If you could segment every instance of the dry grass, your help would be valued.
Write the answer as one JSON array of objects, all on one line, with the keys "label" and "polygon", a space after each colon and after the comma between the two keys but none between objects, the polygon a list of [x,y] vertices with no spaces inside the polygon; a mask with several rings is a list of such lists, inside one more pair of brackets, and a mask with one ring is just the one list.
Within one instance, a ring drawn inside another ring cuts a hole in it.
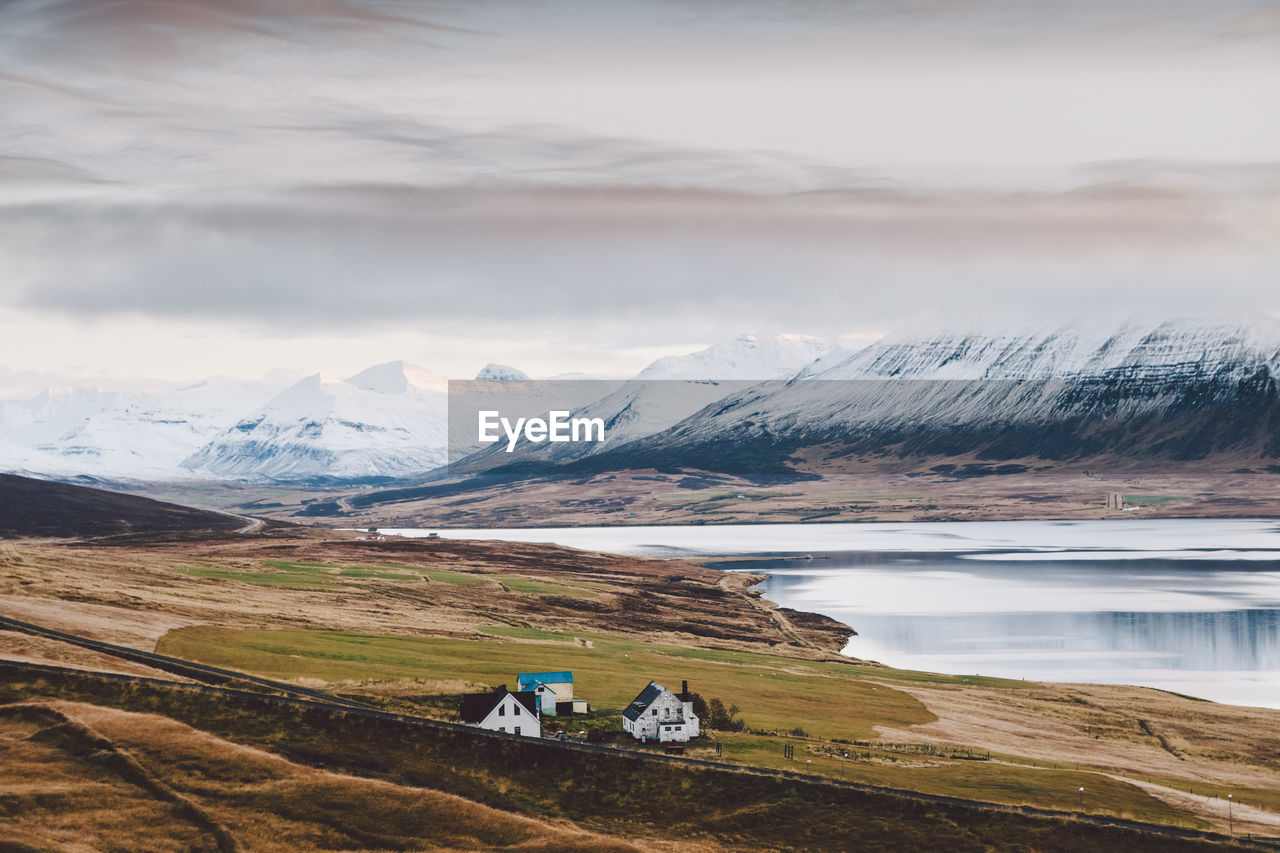
[{"label": "dry grass", "polygon": [[[461,494],[380,504],[348,504],[336,495],[346,514],[325,521],[346,526],[419,527],[487,527],[674,524],[1037,519],[1083,519],[1117,517],[1264,517],[1280,515],[1280,478],[1253,459],[1222,459],[1209,466],[1185,465],[1145,469],[1094,461],[1081,465],[1051,463],[1038,459],[1012,460],[1026,469],[1020,473],[965,477],[930,470],[941,461],[962,468],[971,463],[990,469],[995,463],[967,458],[918,460],[824,461],[817,451],[795,465],[798,471],[819,475],[820,479],[766,486],[740,478],[713,474],[702,480],[708,488],[680,488],[680,482],[699,477],[646,470],[613,472],[583,479],[537,480],[481,488]],[[1137,496],[1142,509],[1134,514],[1105,508],[1111,491]],[[282,519],[301,508],[301,503],[273,511]]]},{"label": "dry grass", "polygon": [[[15,547],[22,560],[0,573],[0,607],[8,616],[147,650],[167,631],[199,623],[242,627],[290,627],[414,635],[473,636],[492,624],[590,633],[606,623],[612,631],[646,635],[681,635],[688,646],[708,641],[745,647],[781,644],[806,655],[837,652],[850,631],[826,619],[786,633],[767,612],[744,606],[744,594],[717,586],[724,574],[687,563],[633,559],[540,545],[392,539],[381,543],[357,542],[350,536],[303,532],[289,538],[246,537],[208,542],[186,542],[102,548],[30,544]],[[686,579],[678,584],[667,581],[675,573]]]},{"label": "dry grass", "polygon": [[[0,709],[0,784],[6,816],[6,840],[44,850],[128,849],[133,850],[214,850],[218,840],[210,825],[223,827],[238,849],[262,851],[336,850],[511,851],[635,851],[633,844],[557,824],[517,816],[444,793],[337,774],[301,766],[267,753],[225,741],[163,718],[62,701],[48,706],[78,724],[81,741],[27,709],[22,715]],[[101,759],[104,751],[128,755],[148,778],[127,778]],[[156,796],[152,786],[168,789],[189,806],[187,812]],[[668,850],[710,849],[706,846],[662,845]]]}]

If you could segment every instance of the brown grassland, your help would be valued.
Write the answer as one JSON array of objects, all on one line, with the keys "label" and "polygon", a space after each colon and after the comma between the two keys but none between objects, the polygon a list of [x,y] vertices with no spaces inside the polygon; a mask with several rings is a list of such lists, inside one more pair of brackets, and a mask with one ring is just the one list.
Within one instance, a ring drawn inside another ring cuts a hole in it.
[{"label": "brown grassland", "polygon": [[[695,471],[630,470],[573,477],[539,477],[460,488],[417,492],[411,484],[380,499],[378,490],[322,494],[273,489],[262,490],[259,504],[244,505],[244,493],[194,485],[156,492],[169,499],[292,520],[314,521],[341,526],[419,527],[556,526],[612,524],[658,525],[679,524],[1114,518],[1137,517],[1274,517],[1280,514],[1280,478],[1275,467],[1259,463],[1257,459],[1220,457],[1206,462],[1158,466],[1096,460],[1086,463],[1055,463],[1040,459],[994,461],[971,458],[823,460],[815,449],[792,459],[795,472],[815,479],[749,478]],[[1112,492],[1126,495],[1126,509],[1108,509],[1107,500]]]}]

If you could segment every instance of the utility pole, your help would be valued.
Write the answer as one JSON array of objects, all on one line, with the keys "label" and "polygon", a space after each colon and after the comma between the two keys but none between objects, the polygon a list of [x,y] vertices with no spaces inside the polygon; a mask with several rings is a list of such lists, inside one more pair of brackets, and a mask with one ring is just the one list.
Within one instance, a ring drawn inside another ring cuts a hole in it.
[{"label": "utility pole", "polygon": [[1229,821],[1229,834],[1233,836],[1234,835],[1233,828],[1233,818],[1232,809],[1233,795],[1229,793],[1227,796],[1228,801]]},{"label": "utility pole", "polygon": [[1083,813],[1083,799],[1084,787],[1082,786],[1078,788],[1079,798],[1079,810]]}]

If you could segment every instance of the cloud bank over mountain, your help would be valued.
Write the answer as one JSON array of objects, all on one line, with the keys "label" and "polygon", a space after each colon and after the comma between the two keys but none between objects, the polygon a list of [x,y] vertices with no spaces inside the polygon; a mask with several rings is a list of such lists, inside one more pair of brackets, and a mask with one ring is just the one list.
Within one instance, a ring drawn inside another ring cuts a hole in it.
[{"label": "cloud bank over mountain", "polygon": [[[1280,182],[1280,20],[1269,2],[903,3],[898,4],[579,2],[450,4],[391,2],[17,0],[0,8],[0,362],[10,370],[186,376],[308,364],[338,351],[351,369],[401,354],[459,375],[494,357],[549,374],[595,358],[630,373],[662,347],[709,342],[764,323],[830,336],[880,331],[919,309],[1039,318],[1085,309],[1123,315],[1153,303],[1173,311],[1276,311]],[[393,353],[374,349],[385,336],[399,336]]]}]

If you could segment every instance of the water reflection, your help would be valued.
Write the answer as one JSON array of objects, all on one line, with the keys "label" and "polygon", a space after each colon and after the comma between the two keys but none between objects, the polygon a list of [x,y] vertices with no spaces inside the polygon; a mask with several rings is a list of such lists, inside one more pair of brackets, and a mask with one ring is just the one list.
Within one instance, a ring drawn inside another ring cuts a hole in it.
[{"label": "water reflection", "polygon": [[741,565],[773,575],[763,586],[767,598],[785,606],[827,614],[857,629],[845,651],[850,655],[914,669],[1047,680],[1142,684],[1224,701],[1280,707],[1280,564],[1159,560],[1012,562],[967,559],[963,554],[843,554],[802,561],[789,558]]}]

